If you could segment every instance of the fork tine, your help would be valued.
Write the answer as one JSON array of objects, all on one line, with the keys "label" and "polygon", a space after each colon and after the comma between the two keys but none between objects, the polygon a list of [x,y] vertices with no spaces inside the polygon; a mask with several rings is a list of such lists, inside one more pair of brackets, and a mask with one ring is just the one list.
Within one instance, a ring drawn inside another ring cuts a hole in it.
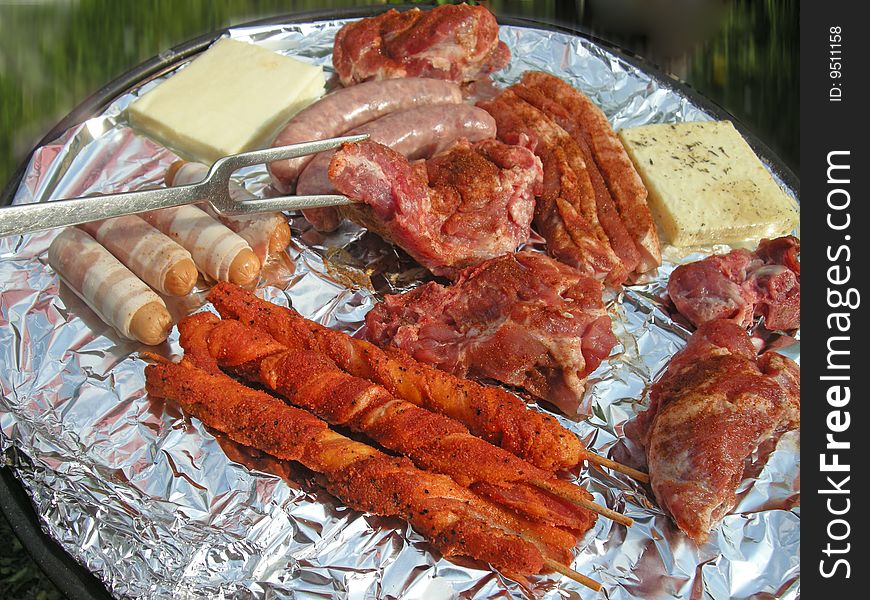
[{"label": "fork tine", "polygon": [[250,214],[266,212],[277,212],[303,210],[322,207],[346,205],[352,203],[350,199],[342,195],[287,196],[268,198],[257,198],[239,201],[235,201],[233,205],[225,210],[219,210],[220,214],[231,215]]},{"label": "fork tine", "polygon": [[237,154],[224,157],[215,162],[211,169],[212,174],[226,176],[241,168],[281,160],[314,154],[336,148],[344,143],[359,142],[368,138],[368,134],[347,136],[276,147]]}]

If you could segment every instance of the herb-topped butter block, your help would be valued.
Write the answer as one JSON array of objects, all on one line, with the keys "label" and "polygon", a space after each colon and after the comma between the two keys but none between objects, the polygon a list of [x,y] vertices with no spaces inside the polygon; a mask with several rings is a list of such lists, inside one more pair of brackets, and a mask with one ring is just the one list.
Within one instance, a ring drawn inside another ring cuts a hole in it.
[{"label": "herb-topped butter block", "polygon": [[308,64],[256,45],[225,38],[217,42],[188,65],[134,102],[128,109],[128,117],[132,126],[189,159],[210,164],[220,157],[267,146],[280,128],[288,119],[322,94],[325,80],[322,67]]},{"label": "herb-topped butter block", "polygon": [[735,243],[774,237],[791,232],[798,222],[799,214],[796,202],[782,190],[748,144],[729,121],[710,121],[651,125],[620,130],[619,136],[649,191],[649,204],[654,217],[668,242],[676,246],[690,246],[720,243]]}]

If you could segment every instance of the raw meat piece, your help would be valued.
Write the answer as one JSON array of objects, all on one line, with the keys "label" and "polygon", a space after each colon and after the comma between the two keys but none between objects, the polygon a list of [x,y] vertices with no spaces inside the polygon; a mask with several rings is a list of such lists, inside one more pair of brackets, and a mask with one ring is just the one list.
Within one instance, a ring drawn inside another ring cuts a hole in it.
[{"label": "raw meat piece", "polygon": [[787,331],[800,327],[800,265],[797,258],[800,250],[800,241],[791,235],[771,240],[762,240],[755,252],[739,248],[727,254],[712,256],[696,262],[683,265],[674,270],[668,283],[668,294],[679,312],[697,326],[715,319],[728,319],[744,327],[751,326],[754,316],[764,316],[766,329]]},{"label": "raw meat piece", "polygon": [[473,145],[461,139],[452,148],[426,161],[411,163],[391,148],[369,141],[346,145],[334,155],[330,163],[329,177],[339,192],[366,206],[355,205],[342,209],[353,219],[398,245],[422,265],[439,275],[453,276],[457,270],[514,250],[528,239],[536,194],[540,190],[542,171],[541,162],[527,148],[507,145],[495,140],[485,140]]},{"label": "raw meat piece", "polygon": [[461,82],[472,81],[504,67],[510,59],[510,52],[506,44],[498,39],[498,24],[494,16],[483,6],[446,5],[425,11],[416,8],[402,12],[392,9],[378,16],[364,19],[346,25],[336,34],[333,52],[333,64],[344,86],[348,86],[365,81],[410,77],[426,77]]},{"label": "raw meat piece", "polygon": [[746,459],[763,442],[800,425],[800,370],[795,363],[784,356],[771,352],[757,356],[749,336],[739,325],[724,319],[704,323],[693,335],[684,349],[674,356],[665,374],[651,389],[651,406],[626,431],[639,439],[646,449],[652,488],[661,506],[669,511],[680,528],[697,543],[705,543],[711,528],[736,505],[736,491],[742,479]]},{"label": "raw meat piece", "polygon": [[491,379],[522,388],[568,412],[575,412],[585,389],[586,378],[609,354],[616,342],[602,299],[602,287],[599,282],[543,254],[525,251],[495,258],[463,271],[455,284],[447,287],[431,282],[403,295],[388,296],[367,315],[367,338],[381,346],[394,346],[410,354],[419,361],[431,364],[456,375]]}]

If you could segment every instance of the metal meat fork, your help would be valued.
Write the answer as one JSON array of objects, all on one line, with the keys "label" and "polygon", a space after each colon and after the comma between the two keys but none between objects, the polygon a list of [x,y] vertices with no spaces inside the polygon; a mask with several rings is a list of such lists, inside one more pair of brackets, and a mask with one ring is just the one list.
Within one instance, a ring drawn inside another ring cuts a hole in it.
[{"label": "metal meat fork", "polygon": [[229,193],[230,178],[233,172],[244,167],[314,154],[335,148],[345,143],[367,140],[368,134],[322,140],[253,151],[224,157],[215,162],[204,180],[194,184],[138,191],[36,203],[0,208],[0,237],[30,233],[114,217],[201,202],[208,202],[218,214],[233,215],[295,210],[351,204],[347,197],[340,195],[287,196],[271,198],[259,198],[240,201],[233,200]]}]

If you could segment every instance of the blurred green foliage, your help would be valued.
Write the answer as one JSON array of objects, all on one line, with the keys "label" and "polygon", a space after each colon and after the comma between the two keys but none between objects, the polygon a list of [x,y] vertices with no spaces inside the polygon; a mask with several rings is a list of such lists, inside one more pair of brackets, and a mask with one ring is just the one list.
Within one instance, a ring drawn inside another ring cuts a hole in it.
[{"label": "blurred green foliage", "polygon": [[799,108],[800,46],[798,22],[799,11],[797,2],[740,0],[731,4],[717,33],[693,52],[687,79],[694,87],[726,108],[747,125],[795,170],[799,169]]},{"label": "blurred green foliage", "polygon": [[[204,33],[254,19],[315,9],[352,7],[361,3],[351,0],[174,0],[123,1],[101,0],[0,0],[0,187],[43,135],[77,104],[118,75],[162,51]],[[740,0],[728,3],[722,20],[707,39],[682,50],[681,67],[673,67],[675,56],[657,56],[658,50],[643,31],[616,31],[611,21],[604,30],[596,25],[606,3],[593,0],[491,0],[483,3],[499,14],[529,17],[550,21],[572,20],[677,72],[698,89],[730,110],[795,167],[798,163],[798,7],[797,2]],[[625,0],[617,4],[627,11],[637,3]],[[711,5],[722,5],[721,0],[709,0]],[[396,4],[384,0],[370,4]]]}]

